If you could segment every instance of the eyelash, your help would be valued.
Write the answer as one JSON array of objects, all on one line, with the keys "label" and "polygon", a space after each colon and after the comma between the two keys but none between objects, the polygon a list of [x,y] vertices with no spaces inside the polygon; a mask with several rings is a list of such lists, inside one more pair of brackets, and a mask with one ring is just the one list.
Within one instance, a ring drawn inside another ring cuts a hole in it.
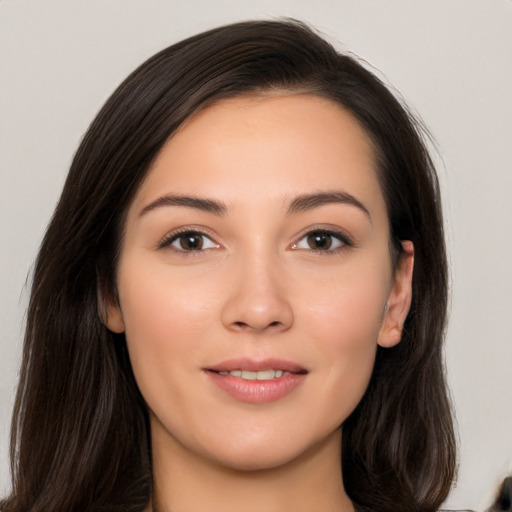
[{"label": "eyelash", "polygon": [[[353,247],[355,242],[346,234],[342,232],[320,228],[315,228],[309,230],[305,233],[295,242],[290,246],[294,250],[301,250],[312,251],[319,254],[325,254],[330,255],[337,254],[347,248]],[[159,249],[170,247],[177,252],[189,255],[219,248],[221,246],[213,240],[210,236],[202,231],[195,229],[185,228],[166,235],[163,239],[158,242],[157,247]],[[209,240],[213,246],[204,248],[202,246],[197,249],[188,249],[172,247],[174,243],[185,235],[190,238],[195,237],[201,237],[204,245],[204,239]],[[324,249],[311,247],[307,248],[297,246],[304,240],[313,236],[322,237],[330,237],[330,243],[328,247]],[[337,240],[340,245],[331,249],[332,239]]]},{"label": "eyelash", "polygon": [[186,234],[189,238],[196,237],[201,237],[204,241],[204,239],[208,239],[214,246],[205,248],[200,247],[199,249],[182,249],[175,247],[171,248],[177,252],[182,253],[189,255],[192,253],[197,253],[205,251],[214,248],[218,248],[221,246],[213,240],[210,236],[202,231],[195,229],[185,228],[180,230],[173,232],[167,235],[157,244],[157,249],[163,249],[172,246],[174,242],[178,241],[182,237]]},{"label": "eyelash", "polygon": [[[347,248],[354,247],[354,242],[345,232],[331,230],[323,228],[315,228],[309,230],[304,234],[292,245],[292,249],[297,250],[307,250],[312,251],[318,254],[327,255],[334,255],[339,253]],[[313,236],[318,236],[331,237],[330,245],[326,249],[314,248],[302,248],[297,245],[303,240]],[[332,239],[339,241],[340,245],[331,249]]]}]

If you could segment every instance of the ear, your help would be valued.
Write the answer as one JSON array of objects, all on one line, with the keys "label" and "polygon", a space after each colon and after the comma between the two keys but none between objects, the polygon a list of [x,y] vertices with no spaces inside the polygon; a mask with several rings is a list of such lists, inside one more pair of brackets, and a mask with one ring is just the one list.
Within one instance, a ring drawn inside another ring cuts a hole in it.
[{"label": "ear", "polygon": [[125,331],[125,327],[121,309],[117,298],[112,297],[112,294],[108,293],[100,293],[98,299],[101,321],[109,330],[115,333],[122,333]]},{"label": "ear", "polygon": [[414,261],[414,247],[412,241],[402,241],[402,253],[394,277],[391,289],[386,304],[381,327],[378,338],[378,345],[388,348],[397,345],[401,339],[403,326],[411,305],[412,295],[412,280]]}]

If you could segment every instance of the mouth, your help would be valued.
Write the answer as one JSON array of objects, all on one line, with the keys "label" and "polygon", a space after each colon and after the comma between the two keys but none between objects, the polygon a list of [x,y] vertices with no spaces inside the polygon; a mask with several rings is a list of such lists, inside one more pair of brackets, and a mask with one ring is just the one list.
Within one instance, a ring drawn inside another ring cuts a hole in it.
[{"label": "mouth", "polygon": [[258,371],[236,370],[226,371],[222,371],[216,372],[220,375],[230,375],[234,377],[238,377],[245,380],[256,380],[260,381],[277,379],[287,375],[291,375],[291,372],[287,371],[270,369],[268,370]]},{"label": "mouth", "polygon": [[286,396],[302,383],[308,371],[297,364],[286,361],[268,360],[257,361],[246,359],[237,359],[223,362],[213,367],[204,369],[211,381],[238,401],[253,403],[263,403],[276,401]]},{"label": "mouth", "polygon": [[226,376],[228,375],[246,380],[271,380],[280,378],[290,375],[304,375],[308,373],[306,369],[296,363],[289,361],[277,359],[268,359],[259,360],[244,358],[239,358],[224,361],[212,367],[205,368],[206,371],[215,373]]}]

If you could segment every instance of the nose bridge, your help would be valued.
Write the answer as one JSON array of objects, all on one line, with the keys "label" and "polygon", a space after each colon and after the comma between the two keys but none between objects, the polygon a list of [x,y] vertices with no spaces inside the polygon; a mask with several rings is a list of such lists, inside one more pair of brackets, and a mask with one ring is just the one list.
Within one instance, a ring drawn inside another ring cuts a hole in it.
[{"label": "nose bridge", "polygon": [[230,277],[229,295],[223,307],[222,318],[224,325],[231,329],[258,332],[266,330],[286,330],[293,324],[293,315],[286,278],[281,268],[279,254],[269,249],[260,246],[257,250],[249,251],[238,255]]}]

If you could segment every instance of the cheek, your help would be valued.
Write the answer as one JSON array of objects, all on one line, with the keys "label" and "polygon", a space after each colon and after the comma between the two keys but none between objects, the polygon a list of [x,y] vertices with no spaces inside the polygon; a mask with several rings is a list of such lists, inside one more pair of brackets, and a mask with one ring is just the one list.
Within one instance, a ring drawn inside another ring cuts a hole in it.
[{"label": "cheek", "polygon": [[326,369],[318,383],[323,392],[318,394],[320,400],[325,400],[325,407],[335,404],[339,407],[336,421],[345,419],[357,405],[366,390],[373,369],[377,346],[377,341],[383,316],[383,310],[387,295],[388,274],[379,270],[372,271],[372,267],[367,267],[364,274],[356,273],[343,276],[335,280],[331,278],[328,285],[321,287],[314,293],[310,293],[309,306],[302,316],[305,320],[303,328],[308,334],[308,338],[314,341],[310,348],[312,352],[310,357],[322,356],[322,366]]},{"label": "cheek", "polygon": [[187,278],[186,273],[173,272],[169,269],[162,270],[162,265],[143,265],[126,258],[119,267],[119,294],[125,327],[126,340],[135,377],[142,393],[152,388],[167,389],[169,379],[179,379],[193,361],[197,364],[197,355],[200,351],[200,342],[211,327],[214,320],[215,296],[207,291],[212,287],[206,286],[198,290],[196,281]]},{"label": "cheek", "polygon": [[186,328],[187,337],[194,337],[195,332],[204,329],[212,321],[211,312],[215,304],[215,283],[210,283],[207,279],[159,263],[149,264],[145,262],[138,264],[137,258],[127,259],[119,268],[119,280],[120,284],[119,294],[127,333],[150,338],[146,341],[168,340]]},{"label": "cheek", "polygon": [[317,281],[314,287],[302,290],[297,303],[306,305],[307,309],[304,315],[308,318],[312,329],[311,334],[317,333],[319,339],[330,340],[333,345],[342,351],[344,347],[356,350],[367,345],[375,345],[383,317],[384,308],[387,298],[390,278],[388,269],[379,264],[369,265],[360,264],[358,269],[355,265]]}]

